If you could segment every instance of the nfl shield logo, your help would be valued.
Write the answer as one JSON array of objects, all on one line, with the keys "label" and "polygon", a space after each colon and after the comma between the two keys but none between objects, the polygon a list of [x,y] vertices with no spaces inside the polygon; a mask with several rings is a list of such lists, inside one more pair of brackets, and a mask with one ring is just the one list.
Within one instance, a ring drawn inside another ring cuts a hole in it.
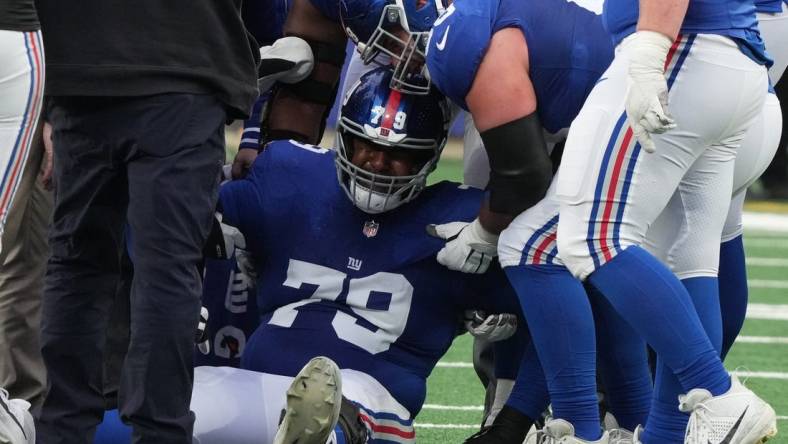
[{"label": "nfl shield logo", "polygon": [[379,223],[378,223],[374,221],[367,221],[364,225],[362,231],[362,232],[366,237],[370,238],[375,236],[378,232],[379,227]]}]

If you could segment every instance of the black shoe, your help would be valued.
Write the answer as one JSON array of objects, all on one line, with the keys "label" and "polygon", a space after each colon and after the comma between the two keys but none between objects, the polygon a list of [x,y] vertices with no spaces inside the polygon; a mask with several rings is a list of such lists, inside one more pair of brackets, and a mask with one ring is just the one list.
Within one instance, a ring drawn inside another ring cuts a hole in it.
[{"label": "black shoe", "polygon": [[529,430],[533,424],[533,420],[525,415],[512,408],[507,405],[503,407],[494,420],[492,425],[483,429],[465,440],[465,444],[522,444]]}]

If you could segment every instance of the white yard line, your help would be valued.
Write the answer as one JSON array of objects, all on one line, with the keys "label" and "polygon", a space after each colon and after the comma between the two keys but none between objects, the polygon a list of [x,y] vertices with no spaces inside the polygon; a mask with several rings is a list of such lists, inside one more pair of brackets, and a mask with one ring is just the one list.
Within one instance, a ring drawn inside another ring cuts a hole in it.
[{"label": "white yard line", "polygon": [[436,364],[436,367],[441,368],[473,368],[472,362],[457,362],[445,361],[441,361]]},{"label": "white yard line", "polygon": [[732,374],[744,378],[763,379],[784,380],[788,380],[788,373],[782,372],[769,372],[747,371],[739,371],[735,370],[730,372]]},{"label": "white yard line", "polygon": [[756,231],[760,230],[764,231],[781,232],[788,232],[788,215],[783,214],[754,212],[744,212],[743,214],[742,221],[745,228],[749,231],[751,230]]},{"label": "white yard line", "polygon": [[747,265],[751,266],[760,267],[788,267],[788,259],[783,258],[761,257],[747,257],[746,260]]},{"label": "white yard line", "polygon": [[483,411],[484,406],[480,405],[450,405],[428,404],[424,404],[422,409],[427,410],[457,411]]},{"label": "white yard line", "polygon": [[788,239],[782,238],[753,237],[745,236],[744,243],[745,247],[758,248],[786,249],[788,249]]},{"label": "white yard line", "polygon": [[774,320],[788,320],[788,305],[768,304],[753,303],[748,304],[746,316],[747,319]]},{"label": "white yard line", "polygon": [[783,289],[788,289],[788,280],[777,280],[755,279],[748,279],[748,288],[758,288],[762,289],[766,288]]},{"label": "white yard line", "polygon": [[[733,371],[730,373],[747,378],[764,379],[783,380],[788,380],[788,373],[782,372],[749,371]],[[470,362],[437,362],[437,368],[472,368],[473,364]]]},{"label": "white yard line", "polygon": [[762,336],[740,336],[736,338],[736,343],[762,344],[788,344],[788,337]]},{"label": "white yard line", "polygon": [[445,424],[423,423],[415,423],[415,428],[428,429],[480,429],[480,424]]}]

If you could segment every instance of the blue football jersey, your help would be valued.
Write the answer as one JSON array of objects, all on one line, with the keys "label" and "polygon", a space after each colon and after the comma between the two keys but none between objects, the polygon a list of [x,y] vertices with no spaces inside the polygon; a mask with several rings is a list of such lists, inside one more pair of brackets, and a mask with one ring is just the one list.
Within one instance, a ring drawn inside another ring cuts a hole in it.
[{"label": "blue football jersey", "polygon": [[755,0],[756,12],[765,13],[778,13],[782,12],[783,3],[788,4],[788,0]]},{"label": "blue football jersey", "polygon": [[260,325],[248,341],[241,360],[244,368],[274,374],[295,375],[310,358],[317,355],[329,356],[341,367],[365,372],[378,379],[401,404],[415,415],[424,401],[427,376],[456,336],[464,310],[473,308],[496,312],[521,313],[516,296],[499,267],[481,276],[450,271],[436,262],[436,255],[445,242],[427,235],[426,224],[474,220],[484,193],[447,182],[427,187],[417,199],[387,213],[370,215],[355,208],[338,183],[333,151],[289,141],[278,141],[270,143],[256,160],[247,179],[230,182],[220,189],[220,204],[225,220],[244,232],[248,249],[254,254],[260,274],[257,283],[257,305],[261,314]]},{"label": "blue football jersey", "polygon": [[454,102],[467,110],[465,99],[472,85],[475,75],[494,33],[506,27],[516,27],[522,30],[528,47],[530,74],[537,98],[537,112],[545,129],[551,133],[567,128],[578,112],[597,80],[609,65],[613,57],[613,43],[603,27],[600,16],[576,3],[563,0],[461,0],[453,3],[434,24],[428,48],[427,64],[431,79],[438,88]]},{"label": "blue football jersey", "polygon": [[[735,40],[744,54],[760,64],[771,65],[771,60],[767,54],[758,27],[753,0],[690,0],[688,8],[680,32],[687,34],[714,34],[727,36]],[[617,43],[635,31],[639,13],[639,0],[605,0],[603,14],[605,25]]]}]

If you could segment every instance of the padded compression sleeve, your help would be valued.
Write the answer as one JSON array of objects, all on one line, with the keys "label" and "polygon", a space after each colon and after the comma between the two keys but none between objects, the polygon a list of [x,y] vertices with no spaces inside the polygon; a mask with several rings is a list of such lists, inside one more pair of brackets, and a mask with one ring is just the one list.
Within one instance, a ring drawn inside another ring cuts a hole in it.
[{"label": "padded compression sleeve", "polygon": [[495,212],[516,215],[540,201],[544,196],[552,179],[552,167],[544,139],[542,127],[536,112],[524,117],[485,131],[480,134],[487,152],[491,169],[488,187],[490,191],[490,209]]}]

